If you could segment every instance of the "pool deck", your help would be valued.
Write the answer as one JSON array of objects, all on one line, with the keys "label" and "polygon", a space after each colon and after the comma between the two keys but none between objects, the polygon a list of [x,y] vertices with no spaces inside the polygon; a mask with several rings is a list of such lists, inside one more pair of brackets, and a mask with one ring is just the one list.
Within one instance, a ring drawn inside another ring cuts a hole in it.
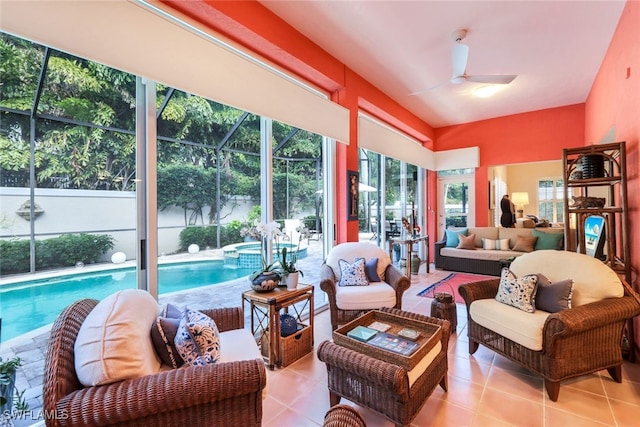
[{"label": "pool deck", "polygon": [[[49,335],[51,324],[7,341],[0,344],[0,356],[4,359],[20,356],[23,363],[16,376],[16,386],[18,390],[25,390],[24,396],[28,403],[30,411],[24,420],[13,420],[15,427],[19,427],[35,425],[45,425],[39,423],[39,412],[42,407],[42,383],[44,372],[44,361],[47,349]],[[163,305],[169,302],[180,307],[188,306],[196,309],[221,307],[238,306],[242,304],[241,293],[249,289],[247,278],[242,278],[220,284],[196,288],[191,290],[173,293],[159,296],[159,304]],[[311,240],[308,247],[307,256],[298,261],[299,268],[305,272],[301,282],[315,285],[315,308],[323,304],[322,291],[318,288],[319,282],[319,266],[322,262],[322,242]],[[161,257],[160,262],[184,261],[223,258],[222,248],[200,252],[196,254],[181,254]],[[32,279],[72,272],[74,268],[61,271],[28,276]],[[83,272],[113,266],[113,264],[108,264],[101,266],[87,266],[82,269]],[[249,310],[245,309],[245,326],[250,325]],[[121,267],[127,264],[120,264],[116,267]]]}]

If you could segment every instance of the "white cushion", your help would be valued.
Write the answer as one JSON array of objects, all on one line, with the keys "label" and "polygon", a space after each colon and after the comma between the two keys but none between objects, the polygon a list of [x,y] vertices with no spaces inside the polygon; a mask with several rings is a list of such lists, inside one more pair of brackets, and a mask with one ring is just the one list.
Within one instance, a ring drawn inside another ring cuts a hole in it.
[{"label": "white cushion", "polygon": [[148,375],[159,372],[161,362],[154,349],[150,335],[150,329],[159,314],[160,309],[156,301],[148,292],[135,289],[128,289],[114,293],[98,303],[85,319],[78,333],[74,348],[76,373],[81,384],[85,386],[95,386]]},{"label": "white cushion", "polygon": [[535,351],[541,351],[543,346],[542,337],[543,326],[550,313],[541,310],[537,310],[533,313],[528,313],[511,306],[501,303],[492,298],[490,299],[482,299],[472,302],[469,313],[474,322],[491,330],[504,337]]},{"label": "white cushion", "polygon": [[552,283],[567,279],[572,279],[574,283],[572,298],[572,308],[607,298],[618,298],[624,296],[624,289],[617,274],[600,260],[586,255],[573,252],[552,250],[541,250],[524,254],[513,261],[509,268],[519,277],[528,274],[540,273],[547,277]]},{"label": "white cushion", "polygon": [[262,360],[262,355],[254,337],[248,329],[234,329],[220,333],[220,346],[222,350],[220,354],[220,358],[217,363],[230,362],[236,361],[258,359]]},{"label": "white cushion", "polygon": [[358,257],[362,257],[368,260],[374,257],[378,257],[377,273],[381,280],[385,280],[385,272],[387,267],[392,263],[388,253],[374,244],[369,242],[346,242],[335,246],[329,253],[325,261],[326,264],[332,268],[337,281],[340,281],[340,271],[339,260],[342,259],[351,263]]},{"label": "white cushion", "polygon": [[336,286],[336,304],[339,309],[348,310],[353,310],[377,308],[388,307],[394,307],[396,303],[396,296],[395,291],[390,285],[385,282],[372,282],[367,286]]},{"label": "white cushion", "polygon": [[407,372],[407,376],[409,381],[409,387],[411,387],[416,380],[420,377],[431,364],[436,357],[442,349],[442,344],[439,340],[434,346],[412,369]]}]

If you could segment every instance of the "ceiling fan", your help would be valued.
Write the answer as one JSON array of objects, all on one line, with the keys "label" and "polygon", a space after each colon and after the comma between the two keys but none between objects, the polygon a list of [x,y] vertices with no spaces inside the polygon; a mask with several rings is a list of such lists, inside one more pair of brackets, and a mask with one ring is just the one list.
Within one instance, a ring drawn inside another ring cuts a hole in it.
[{"label": "ceiling fan", "polygon": [[427,89],[416,92],[410,94],[410,96],[418,95],[436,88],[448,83],[455,84],[460,84],[466,82],[470,82],[488,84],[510,84],[518,75],[469,75],[466,70],[469,48],[467,45],[461,43],[467,34],[467,30],[461,29],[453,32],[451,36],[453,42],[452,57],[452,76],[449,80]]}]

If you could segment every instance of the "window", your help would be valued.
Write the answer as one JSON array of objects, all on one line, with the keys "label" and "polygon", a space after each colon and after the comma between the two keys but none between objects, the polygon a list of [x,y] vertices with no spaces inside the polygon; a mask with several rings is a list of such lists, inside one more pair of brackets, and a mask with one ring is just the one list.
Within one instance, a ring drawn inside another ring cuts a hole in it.
[{"label": "window", "polygon": [[547,179],[538,180],[538,215],[540,219],[545,219],[551,222],[564,222],[564,200],[563,196],[564,192],[564,187],[563,180],[559,178],[551,178]]}]

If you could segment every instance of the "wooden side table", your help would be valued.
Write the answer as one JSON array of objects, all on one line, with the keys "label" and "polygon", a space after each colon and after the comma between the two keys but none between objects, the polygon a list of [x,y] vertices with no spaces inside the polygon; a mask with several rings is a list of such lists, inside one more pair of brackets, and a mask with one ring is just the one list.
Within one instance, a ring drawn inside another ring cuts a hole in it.
[{"label": "wooden side table", "polygon": [[[262,347],[268,342],[269,349],[265,358],[269,369],[273,369],[277,365],[282,365],[283,355],[279,354],[280,324],[280,317],[281,311],[287,312],[292,311],[297,321],[301,321],[304,310],[308,307],[309,313],[309,325],[311,337],[313,337],[314,305],[314,285],[299,284],[295,290],[289,290],[285,287],[278,287],[270,292],[257,292],[249,290],[242,293],[242,305],[249,303],[251,314],[251,331]],[[302,306],[295,305],[302,302]],[[313,340],[311,347],[313,349]]]},{"label": "wooden side table", "polygon": [[393,261],[393,244],[405,245],[407,251],[406,268],[406,276],[410,278],[411,276],[411,262],[413,247],[414,244],[418,244],[423,243],[425,247],[426,265],[426,273],[429,273],[429,238],[427,234],[423,236],[404,238],[392,238],[388,240],[389,248],[389,255]]}]

